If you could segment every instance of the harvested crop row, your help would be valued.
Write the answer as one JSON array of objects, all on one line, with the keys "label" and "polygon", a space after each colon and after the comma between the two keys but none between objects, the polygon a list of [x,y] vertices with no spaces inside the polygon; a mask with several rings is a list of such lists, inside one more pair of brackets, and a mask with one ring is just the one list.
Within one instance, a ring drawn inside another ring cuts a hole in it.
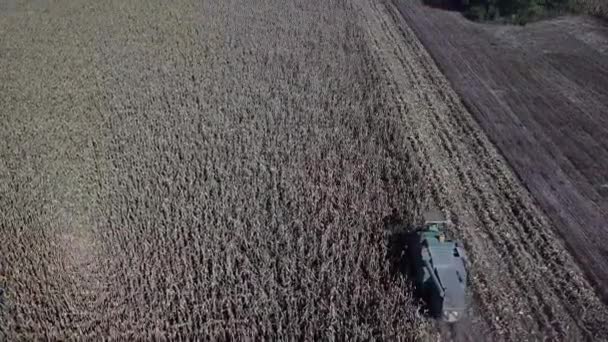
[{"label": "harvested crop row", "polygon": [[[603,113],[608,112],[608,57],[604,54],[607,31],[600,21],[582,17],[566,17],[535,24],[524,28],[471,23],[459,15],[429,8],[417,1],[394,1],[400,12],[441,68],[474,117],[508,162],[549,218],[568,249],[602,298],[608,298],[608,269],[603,241],[607,239],[608,205],[601,187],[608,175],[608,131]],[[445,32],[459,33],[446,36]],[[562,44],[553,44],[558,39]]]},{"label": "harvested crop row", "polygon": [[461,229],[455,233],[465,241],[473,259],[473,286],[477,316],[472,323],[483,336],[467,336],[474,339],[528,340],[546,337],[571,340],[596,339],[605,336],[606,331],[601,322],[608,315],[606,310],[551,228],[543,214],[534,204],[469,114],[464,108],[417,39],[392,4],[367,6],[368,2],[362,2],[368,25],[368,36],[384,66],[395,103],[405,119],[417,163],[424,166],[427,188],[434,200],[452,211]]}]

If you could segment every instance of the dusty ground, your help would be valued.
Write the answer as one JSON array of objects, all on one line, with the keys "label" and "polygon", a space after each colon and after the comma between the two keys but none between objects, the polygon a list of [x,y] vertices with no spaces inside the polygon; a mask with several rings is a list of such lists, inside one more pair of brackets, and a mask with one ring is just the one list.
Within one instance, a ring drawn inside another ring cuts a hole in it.
[{"label": "dusty ground", "polygon": [[608,28],[604,22],[584,17],[566,17],[521,27],[473,24],[456,13],[427,8],[415,2],[396,2],[408,23],[412,26],[484,129],[552,220],[554,226],[604,298],[608,298],[608,251],[604,243],[608,238]]},{"label": "dusty ground", "polygon": [[[608,335],[604,322],[608,314],[545,218],[460,101],[395,7],[366,0],[332,2],[307,0],[279,3],[259,1],[184,1],[169,6],[161,1],[52,2],[53,7],[17,5],[18,11],[0,17],[0,119],[0,223],[5,239],[0,246],[0,287],[5,290],[0,339],[167,339],[174,338],[214,340],[304,339],[465,340],[596,340]],[[433,326],[419,314],[406,279],[394,271],[385,229],[386,218],[396,216],[403,224],[414,224],[430,204],[444,208],[459,225],[452,233],[465,241],[471,254],[473,301],[470,318],[457,327]]]}]

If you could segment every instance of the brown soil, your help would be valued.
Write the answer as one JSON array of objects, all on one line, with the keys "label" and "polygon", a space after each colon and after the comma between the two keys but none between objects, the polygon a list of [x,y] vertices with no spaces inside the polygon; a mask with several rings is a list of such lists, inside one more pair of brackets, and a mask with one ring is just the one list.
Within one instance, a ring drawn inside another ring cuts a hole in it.
[{"label": "brown soil", "polygon": [[[474,261],[472,271],[475,306],[471,326],[459,327],[449,335],[457,339],[516,340],[532,340],[545,338],[563,340],[591,340],[605,337],[606,329],[599,317],[606,317],[607,309],[601,302],[573,259],[565,250],[562,242],[552,225],[487,138],[479,124],[467,110],[417,38],[407,22],[392,4],[386,2],[386,10],[380,5],[366,7],[371,42],[385,64],[386,77],[392,81],[392,92],[412,133],[410,142],[417,153],[418,162],[425,167],[427,190],[433,192],[433,197],[457,216],[460,229],[455,233],[465,241]],[[450,71],[472,68],[463,68],[462,58],[447,45],[439,45],[459,30],[449,28],[440,34],[436,31],[419,33],[428,41],[435,40],[431,51],[439,50],[446,59],[451,55]],[[404,17],[411,22],[429,22],[426,13],[408,11],[420,10],[415,5],[403,5]],[[493,112],[474,112],[487,114],[488,120],[496,124],[506,122]],[[468,80],[477,74],[460,72]],[[481,88],[469,83],[468,89],[475,90]],[[522,159],[529,160],[529,154],[521,154]],[[504,138],[513,136],[509,130]]]},{"label": "brown soil", "polygon": [[521,27],[476,24],[468,21],[457,13],[428,8],[415,1],[395,1],[401,13],[436,61],[481,126],[511,165],[551,220],[556,230],[582,266],[604,300],[608,300],[608,250],[605,243],[608,239],[608,134],[608,27],[603,21],[585,17],[565,17]]}]

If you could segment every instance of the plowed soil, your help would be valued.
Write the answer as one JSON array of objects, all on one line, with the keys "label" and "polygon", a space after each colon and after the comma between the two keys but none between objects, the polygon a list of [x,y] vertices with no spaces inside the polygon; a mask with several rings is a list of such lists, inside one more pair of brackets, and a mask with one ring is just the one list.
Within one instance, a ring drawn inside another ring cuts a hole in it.
[{"label": "plowed soil", "polygon": [[484,130],[506,158],[546,213],[601,295],[608,303],[608,250],[604,242],[608,240],[608,25],[602,21],[586,17],[564,17],[522,27],[474,24],[455,12],[448,12],[423,6],[417,1],[395,1],[402,14],[437,62]]},{"label": "plowed soil", "polygon": [[[457,338],[481,339],[530,340],[545,338],[573,340],[605,338],[606,328],[598,317],[606,317],[606,309],[583,276],[581,271],[567,252],[551,224],[519,182],[452,89],[395,6],[387,3],[385,7],[378,5],[368,7],[369,35],[380,55],[384,56],[386,77],[393,81],[392,92],[412,133],[410,140],[417,152],[418,163],[425,166],[426,185],[437,201],[457,215],[460,229],[457,233],[465,242],[474,259],[473,282],[477,318],[472,319],[472,327],[466,326],[464,335],[456,332]],[[471,337],[470,332],[480,332]]]},{"label": "plowed soil", "polygon": [[[13,340],[193,340],[510,340],[599,340],[608,336],[608,312],[545,216],[465,107],[399,12],[390,2],[354,1],[180,1],[141,1],[54,1],[51,8],[19,6],[9,15],[0,16],[0,225],[3,235],[0,251],[0,339]],[[393,252],[385,224],[390,217],[409,227],[418,223],[422,212],[431,205],[441,207],[455,223],[450,233],[464,241],[471,258],[472,303],[469,318],[455,326],[436,325],[423,316],[406,278],[393,267],[402,256]]]}]

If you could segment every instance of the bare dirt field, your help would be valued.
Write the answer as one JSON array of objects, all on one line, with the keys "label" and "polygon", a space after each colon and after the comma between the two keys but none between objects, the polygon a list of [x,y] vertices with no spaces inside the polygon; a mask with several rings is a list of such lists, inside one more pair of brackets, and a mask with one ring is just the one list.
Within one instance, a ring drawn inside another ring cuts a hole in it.
[{"label": "bare dirt field", "polygon": [[411,140],[420,158],[418,163],[425,166],[426,184],[437,200],[456,214],[461,228],[458,232],[465,242],[474,259],[473,284],[477,316],[472,319],[472,327],[465,327],[467,332],[480,332],[471,339],[531,340],[544,338],[574,340],[587,340],[603,338],[606,328],[592,317],[606,315],[606,310],[572,259],[566,252],[554,229],[519,182],[448,84],[395,6],[386,2],[387,15],[383,15],[382,5],[375,6],[365,18],[376,18],[379,23],[370,35],[384,61],[387,79],[391,79],[394,87],[393,96],[400,103],[412,135]]},{"label": "bare dirt field", "polygon": [[[392,3],[369,1],[182,1],[175,3],[148,1],[56,1],[48,8],[21,6],[0,18],[0,223],[4,238],[0,246],[0,340],[166,340],[458,340],[600,340],[607,336],[607,310],[547,219],[465,107]],[[464,241],[470,255],[473,302],[469,319],[454,327],[431,323],[421,313],[406,279],[394,269],[401,256],[392,252],[385,224],[388,217],[410,226],[432,204],[446,210],[457,224],[451,233]]]},{"label": "bare dirt field", "polygon": [[604,242],[608,240],[608,23],[588,17],[564,17],[528,25],[524,27],[477,24],[468,21],[457,13],[425,7],[416,1],[395,1],[402,13],[490,138],[506,158],[543,209],[550,217],[555,227],[603,297],[608,302],[608,249]]}]

